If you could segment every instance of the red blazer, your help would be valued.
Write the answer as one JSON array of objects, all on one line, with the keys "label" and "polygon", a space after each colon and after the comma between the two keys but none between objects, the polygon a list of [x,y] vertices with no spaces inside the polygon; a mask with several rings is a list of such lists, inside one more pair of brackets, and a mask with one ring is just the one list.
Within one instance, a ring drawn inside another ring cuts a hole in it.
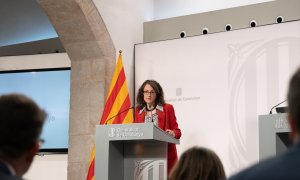
[{"label": "red blazer", "polygon": [[[173,106],[170,104],[164,104],[163,107],[163,111],[156,109],[156,111],[158,115],[158,126],[162,129],[164,130],[169,129],[174,131],[176,140],[177,139],[180,139],[181,135],[181,131],[178,126],[178,124],[176,120],[175,112]],[[168,174],[169,174],[173,166],[174,166],[178,159],[176,147],[176,145],[174,144],[169,143],[168,146]],[[136,107],[135,112],[135,123],[144,123],[145,117],[145,113],[144,111],[140,113],[140,109]]]}]

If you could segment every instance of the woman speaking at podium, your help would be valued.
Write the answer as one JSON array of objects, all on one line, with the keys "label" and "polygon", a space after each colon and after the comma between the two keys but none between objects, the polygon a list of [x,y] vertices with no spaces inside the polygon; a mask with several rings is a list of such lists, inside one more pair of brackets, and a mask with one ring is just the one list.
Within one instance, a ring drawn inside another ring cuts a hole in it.
[{"label": "woman speaking at podium", "polygon": [[[138,91],[137,98],[137,106],[135,110],[135,123],[152,123],[168,133],[175,138],[178,139],[181,137],[181,131],[178,126],[176,119],[175,112],[173,106],[170,104],[165,103],[163,90],[159,83],[154,80],[146,80],[141,86]],[[178,158],[177,155],[176,145],[169,143],[168,146],[168,175]]]}]

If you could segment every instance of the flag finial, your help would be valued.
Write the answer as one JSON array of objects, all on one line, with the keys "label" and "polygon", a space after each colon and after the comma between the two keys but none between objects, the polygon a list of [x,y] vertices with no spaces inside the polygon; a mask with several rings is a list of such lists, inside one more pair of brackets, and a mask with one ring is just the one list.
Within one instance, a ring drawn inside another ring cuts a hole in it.
[{"label": "flag finial", "polygon": [[120,55],[122,52],[122,50],[119,50]]}]

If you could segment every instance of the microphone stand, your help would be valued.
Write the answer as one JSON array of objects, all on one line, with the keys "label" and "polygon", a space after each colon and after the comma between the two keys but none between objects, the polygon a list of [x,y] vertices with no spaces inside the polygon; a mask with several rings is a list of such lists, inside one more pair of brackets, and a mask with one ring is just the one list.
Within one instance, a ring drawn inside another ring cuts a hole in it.
[{"label": "microphone stand", "polygon": [[107,125],[108,122],[112,119],[123,113],[128,111],[129,110],[134,108],[134,106],[131,107],[126,109],[111,117],[106,120],[104,124]]},{"label": "microphone stand", "polygon": [[272,114],[272,111],[274,108],[287,101],[287,99],[283,101],[276,105],[272,107],[269,113],[270,114]]}]

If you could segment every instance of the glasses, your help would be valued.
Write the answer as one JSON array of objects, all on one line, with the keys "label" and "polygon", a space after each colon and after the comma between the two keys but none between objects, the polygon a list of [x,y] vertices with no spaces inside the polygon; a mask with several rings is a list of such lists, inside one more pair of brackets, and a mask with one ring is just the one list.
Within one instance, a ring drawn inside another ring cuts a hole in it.
[{"label": "glasses", "polygon": [[144,93],[143,91],[144,95],[153,95],[157,93],[153,91],[144,91]]}]

